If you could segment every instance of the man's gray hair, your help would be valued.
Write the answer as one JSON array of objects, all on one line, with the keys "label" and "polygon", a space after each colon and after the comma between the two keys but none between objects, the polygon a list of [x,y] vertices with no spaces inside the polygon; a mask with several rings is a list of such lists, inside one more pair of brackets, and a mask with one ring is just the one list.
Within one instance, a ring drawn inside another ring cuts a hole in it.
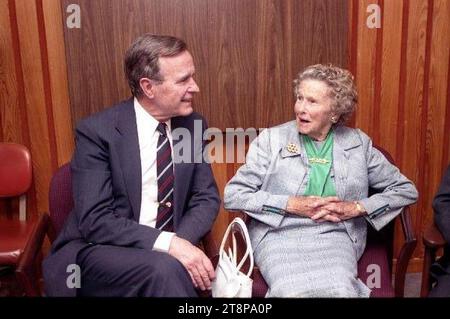
[{"label": "man's gray hair", "polygon": [[144,95],[139,83],[142,78],[146,78],[161,82],[164,80],[160,73],[159,60],[160,57],[170,57],[175,56],[187,50],[187,46],[185,42],[173,36],[163,36],[159,35],[145,34],[136,39],[134,43],[130,46],[125,55],[124,64],[124,69],[126,77],[132,93],[136,98]]}]

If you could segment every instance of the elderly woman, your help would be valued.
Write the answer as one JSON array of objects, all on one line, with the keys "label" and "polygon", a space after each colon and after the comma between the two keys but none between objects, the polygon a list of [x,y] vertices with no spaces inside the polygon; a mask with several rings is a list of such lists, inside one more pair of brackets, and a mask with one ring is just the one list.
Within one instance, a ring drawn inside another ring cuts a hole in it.
[{"label": "elderly woman", "polygon": [[[378,231],[400,213],[403,207],[416,201],[418,194],[414,185],[373,146],[370,138],[360,130],[343,126],[356,108],[357,94],[352,75],[347,71],[334,66],[313,65],[300,72],[295,81],[295,120],[263,131],[252,143],[247,154],[246,162],[226,186],[224,197],[225,208],[229,210],[244,210],[252,219],[249,228],[256,263],[269,286],[268,297],[369,297],[370,289],[357,278],[357,262],[364,250],[368,223]],[[381,191],[373,196],[367,195],[370,187]]]}]

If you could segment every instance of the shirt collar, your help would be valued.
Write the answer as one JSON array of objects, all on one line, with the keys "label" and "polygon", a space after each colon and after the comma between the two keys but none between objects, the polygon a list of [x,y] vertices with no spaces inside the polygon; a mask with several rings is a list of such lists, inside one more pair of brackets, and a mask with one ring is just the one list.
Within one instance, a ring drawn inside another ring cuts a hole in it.
[{"label": "shirt collar", "polygon": [[[145,123],[148,128],[148,130],[152,132],[156,131],[156,129],[159,123],[151,114],[147,112],[144,108],[139,102],[135,96],[134,101],[134,107],[136,115],[136,121]],[[165,122],[168,128],[169,132],[171,132],[171,119],[169,119]]]}]

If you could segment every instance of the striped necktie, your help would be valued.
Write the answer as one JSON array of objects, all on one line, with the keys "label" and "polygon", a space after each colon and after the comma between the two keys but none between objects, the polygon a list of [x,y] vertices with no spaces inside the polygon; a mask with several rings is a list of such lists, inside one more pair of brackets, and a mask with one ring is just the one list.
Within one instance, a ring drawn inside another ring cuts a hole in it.
[{"label": "striped necktie", "polygon": [[174,181],[173,164],[171,150],[171,146],[166,133],[167,123],[158,123],[157,130],[160,135],[158,139],[157,148],[157,173],[158,195],[158,201],[159,203],[156,224],[156,228],[165,231],[173,231],[173,191]]}]

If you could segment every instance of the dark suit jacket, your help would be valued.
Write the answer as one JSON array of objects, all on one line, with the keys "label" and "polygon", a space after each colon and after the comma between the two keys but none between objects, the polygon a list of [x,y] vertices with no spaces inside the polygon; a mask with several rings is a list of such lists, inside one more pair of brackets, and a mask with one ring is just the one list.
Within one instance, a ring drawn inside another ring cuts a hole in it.
[{"label": "dark suit jacket", "polygon": [[443,178],[437,193],[434,199],[433,204],[435,223],[442,233],[446,241],[450,244],[450,166],[448,166],[447,170]]},{"label": "dark suit jacket", "polygon": [[[46,291],[49,296],[76,296],[76,289],[67,288],[66,281],[68,276],[67,265],[76,264],[77,255],[83,248],[99,244],[133,247],[151,250],[160,231],[138,223],[141,203],[141,168],[135,112],[132,98],[81,121],[76,129],[76,149],[71,164],[73,183],[74,210],[69,216],[63,229],[52,247],[51,253],[44,261],[43,266]],[[192,161],[195,153],[199,159],[204,145],[202,138],[206,125],[204,119],[196,112],[189,116],[172,118],[171,125],[172,131],[177,128],[187,129],[191,134],[191,139],[177,141],[174,135],[174,224],[177,235],[195,244],[210,230],[217,215],[220,202],[216,184],[209,164],[203,161],[196,163]],[[180,143],[191,153],[191,162],[176,163],[180,155],[175,152]],[[195,137],[194,126],[201,129]]]},{"label": "dark suit jacket", "polygon": [[[450,243],[450,165],[447,169],[433,202],[434,218],[436,225],[439,229],[447,242]],[[448,244],[444,250],[444,254],[437,262],[433,264],[430,270],[432,275],[437,281],[437,286],[431,291],[430,296],[435,297],[450,297],[450,245]]]}]

